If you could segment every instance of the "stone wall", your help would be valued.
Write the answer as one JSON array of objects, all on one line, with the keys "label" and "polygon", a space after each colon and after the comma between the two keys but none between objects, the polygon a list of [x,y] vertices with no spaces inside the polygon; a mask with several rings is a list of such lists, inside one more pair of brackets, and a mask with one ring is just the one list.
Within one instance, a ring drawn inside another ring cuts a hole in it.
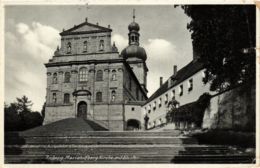
[{"label": "stone wall", "polygon": [[211,98],[210,102],[210,106],[206,110],[204,116],[202,128],[207,128],[212,129],[216,128],[225,129],[231,129],[243,131],[254,131],[255,127],[256,99],[255,85],[250,85],[252,86],[246,85],[248,86],[239,87],[234,89],[215,96]]}]

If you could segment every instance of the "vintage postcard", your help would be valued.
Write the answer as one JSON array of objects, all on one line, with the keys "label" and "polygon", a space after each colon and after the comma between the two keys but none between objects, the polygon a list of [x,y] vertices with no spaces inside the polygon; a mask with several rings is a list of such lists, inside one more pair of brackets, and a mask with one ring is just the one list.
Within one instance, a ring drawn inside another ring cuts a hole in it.
[{"label": "vintage postcard", "polygon": [[136,164],[159,166],[210,166],[259,167],[259,161],[259,97],[259,35],[259,9],[254,1],[232,1],[228,3],[224,1],[217,1],[209,4],[205,1],[197,1],[193,3],[177,1],[158,2],[132,1],[128,3],[121,1],[102,2],[92,1],[77,1],[73,2],[49,1],[34,2],[20,1],[2,1],[1,38],[2,55],[1,59],[2,87],[3,134],[2,161],[4,167],[23,166],[57,166],[61,164],[71,167],[74,163],[78,166],[103,164],[119,166],[123,164],[129,166]]}]

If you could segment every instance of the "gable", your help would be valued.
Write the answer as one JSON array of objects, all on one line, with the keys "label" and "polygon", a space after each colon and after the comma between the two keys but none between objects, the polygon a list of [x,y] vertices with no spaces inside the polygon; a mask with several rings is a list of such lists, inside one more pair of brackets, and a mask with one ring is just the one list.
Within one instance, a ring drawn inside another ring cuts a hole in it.
[{"label": "gable", "polygon": [[80,24],[76,26],[74,26],[74,27],[60,33],[60,35],[65,35],[82,34],[98,33],[100,32],[109,32],[113,31],[109,28],[104,27],[97,25],[86,22]]},{"label": "gable", "polygon": [[95,27],[91,25],[87,24],[84,25],[73,30],[70,32],[81,32],[94,31],[103,30],[101,28]]}]

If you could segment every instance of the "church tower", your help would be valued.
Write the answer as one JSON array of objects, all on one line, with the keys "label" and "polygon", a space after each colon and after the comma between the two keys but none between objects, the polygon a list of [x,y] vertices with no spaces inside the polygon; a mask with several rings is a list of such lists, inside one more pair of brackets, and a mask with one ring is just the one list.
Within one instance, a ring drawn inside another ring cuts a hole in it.
[{"label": "church tower", "polygon": [[146,87],[147,85],[147,75],[148,69],[146,65],[146,61],[147,57],[145,50],[145,49],[139,46],[139,39],[140,35],[139,32],[140,28],[139,24],[135,22],[135,10],[133,10],[133,22],[129,24],[128,29],[129,31],[128,36],[129,40],[128,45],[125,49],[122,50],[121,55],[125,59],[132,69],[142,87],[146,93],[148,92]]}]

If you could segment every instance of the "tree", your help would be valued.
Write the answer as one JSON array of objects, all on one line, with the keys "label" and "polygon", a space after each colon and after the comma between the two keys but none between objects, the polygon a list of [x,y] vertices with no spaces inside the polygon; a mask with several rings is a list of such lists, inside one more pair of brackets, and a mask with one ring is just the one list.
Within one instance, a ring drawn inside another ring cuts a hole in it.
[{"label": "tree", "polygon": [[190,6],[182,6],[186,15],[191,18],[191,22],[187,25],[187,29],[191,31],[191,35],[194,53],[199,56],[199,61],[204,63],[206,70],[206,78],[205,83],[210,82],[212,91],[222,91],[233,87],[237,85],[250,82],[255,80],[255,54],[256,20],[256,10],[254,5],[230,5],[226,6],[222,5],[192,5]]},{"label": "tree", "polygon": [[21,98],[16,98],[17,100],[19,114],[21,112],[31,112],[30,106],[31,107],[33,105],[32,101],[29,100],[28,97],[27,98],[24,94]]},{"label": "tree", "polygon": [[5,131],[20,131],[36,127],[42,125],[43,121],[43,118],[38,111],[33,112],[30,107],[31,107],[33,103],[25,96],[20,97],[22,98],[16,98],[17,102],[11,103],[10,104],[10,105],[5,104],[4,112],[5,116]]}]

